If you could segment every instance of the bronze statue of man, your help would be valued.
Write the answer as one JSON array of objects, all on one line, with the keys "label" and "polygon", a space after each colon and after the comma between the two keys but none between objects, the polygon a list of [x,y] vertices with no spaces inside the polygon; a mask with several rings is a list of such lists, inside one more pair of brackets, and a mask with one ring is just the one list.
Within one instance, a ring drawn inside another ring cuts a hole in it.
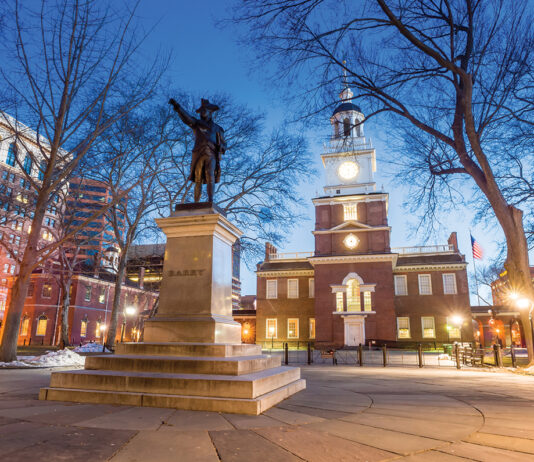
[{"label": "bronze statue of man", "polygon": [[213,202],[213,195],[214,183],[220,182],[220,156],[226,151],[226,143],[224,137],[224,130],[212,120],[212,114],[220,108],[211,103],[206,99],[201,99],[201,105],[196,111],[200,116],[200,120],[191,115],[179,104],[175,100],[171,98],[169,102],[184,123],[192,128],[195,136],[195,142],[192,153],[192,159],[189,180],[195,182],[194,198],[195,202],[200,202],[203,183],[207,185],[208,202]]}]

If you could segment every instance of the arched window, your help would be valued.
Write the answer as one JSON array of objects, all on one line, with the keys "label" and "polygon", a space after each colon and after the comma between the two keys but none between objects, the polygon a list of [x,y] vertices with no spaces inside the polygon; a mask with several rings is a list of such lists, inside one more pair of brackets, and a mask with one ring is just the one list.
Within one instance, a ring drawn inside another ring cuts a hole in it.
[{"label": "arched window", "polygon": [[7,165],[14,166],[15,166],[16,158],[16,148],[15,143],[11,143],[9,146],[6,161]]},{"label": "arched window", "polygon": [[358,279],[349,279],[347,282],[347,311],[361,311],[360,283]]},{"label": "arched window", "polygon": [[350,137],[351,130],[351,126],[350,121],[347,117],[343,120],[343,124],[344,136],[348,137],[349,135]]},{"label": "arched window", "polygon": [[36,336],[44,336],[46,333],[48,319],[45,315],[41,315],[38,319],[38,322],[36,332]]},{"label": "arched window", "polygon": [[27,154],[24,160],[23,166],[23,170],[29,175],[31,174],[32,168],[32,160],[30,154]]}]

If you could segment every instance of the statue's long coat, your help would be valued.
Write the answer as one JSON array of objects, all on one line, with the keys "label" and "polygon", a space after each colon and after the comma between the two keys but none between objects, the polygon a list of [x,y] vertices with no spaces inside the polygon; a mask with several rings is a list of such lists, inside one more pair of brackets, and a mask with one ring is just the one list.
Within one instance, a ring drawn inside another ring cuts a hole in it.
[{"label": "statue's long coat", "polygon": [[[195,137],[195,144],[192,153],[192,159],[189,180],[194,182],[195,178],[195,170],[198,160],[207,153],[214,158],[216,163],[215,168],[214,182],[217,183],[220,181],[221,168],[220,170],[220,156],[226,151],[226,143],[224,137],[224,130],[217,124],[212,121],[208,122],[195,118],[192,127]],[[202,172],[203,183],[206,184],[206,177],[205,172]]]}]

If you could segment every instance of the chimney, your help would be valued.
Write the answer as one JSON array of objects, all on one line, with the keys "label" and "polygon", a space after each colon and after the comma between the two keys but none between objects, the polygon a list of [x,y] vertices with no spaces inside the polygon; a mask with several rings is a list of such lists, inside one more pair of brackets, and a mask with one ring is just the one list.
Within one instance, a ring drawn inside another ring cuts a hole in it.
[{"label": "chimney", "polygon": [[277,253],[277,249],[269,242],[266,242],[265,245],[265,261],[269,261],[270,259],[271,254],[275,254]]},{"label": "chimney", "polygon": [[457,238],[457,234],[456,232],[452,232],[449,237],[448,240],[448,244],[452,246],[455,252],[459,252]]}]

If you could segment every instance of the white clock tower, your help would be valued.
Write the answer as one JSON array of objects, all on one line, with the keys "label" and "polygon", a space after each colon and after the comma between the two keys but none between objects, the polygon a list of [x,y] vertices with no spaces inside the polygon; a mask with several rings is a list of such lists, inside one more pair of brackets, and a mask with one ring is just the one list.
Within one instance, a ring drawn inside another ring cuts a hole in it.
[{"label": "white clock tower", "polygon": [[376,169],[376,155],[371,143],[364,135],[364,116],[359,107],[352,103],[353,94],[350,88],[346,86],[340,94],[341,103],[335,110],[330,120],[333,131],[329,141],[325,144],[322,159],[326,172],[326,183],[324,189],[326,195],[331,196],[369,193],[376,191],[376,184],[374,180],[374,173]]}]

